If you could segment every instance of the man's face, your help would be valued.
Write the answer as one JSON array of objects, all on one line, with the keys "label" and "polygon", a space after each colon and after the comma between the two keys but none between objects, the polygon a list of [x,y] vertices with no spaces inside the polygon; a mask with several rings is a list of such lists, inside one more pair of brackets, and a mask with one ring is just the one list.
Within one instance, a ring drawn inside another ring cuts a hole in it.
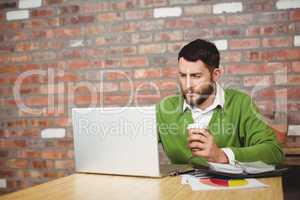
[{"label": "man's face", "polygon": [[190,62],[181,57],[179,60],[179,78],[181,90],[183,96],[189,105],[193,106],[192,107],[201,105],[213,92],[214,90],[214,86],[213,88],[214,83],[212,79],[212,75],[207,67],[203,62],[199,60],[196,62]]}]

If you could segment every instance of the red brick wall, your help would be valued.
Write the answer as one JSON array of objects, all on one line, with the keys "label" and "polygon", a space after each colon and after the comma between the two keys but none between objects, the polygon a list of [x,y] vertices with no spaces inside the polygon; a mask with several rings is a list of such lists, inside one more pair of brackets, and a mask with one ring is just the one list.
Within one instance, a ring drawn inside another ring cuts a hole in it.
[{"label": "red brick wall", "polygon": [[[18,0],[2,0],[0,4],[0,150],[0,179],[6,182],[8,188],[0,188],[1,193],[13,191],[70,174],[74,172],[72,130],[70,118],[70,111],[72,107],[124,105],[146,105],[158,102],[162,97],[179,92],[176,77],[177,54],[181,46],[196,38],[204,38],[219,43],[222,47],[222,68],[224,69],[223,86],[241,89],[252,95],[263,113],[280,133],[288,123],[300,126],[300,52],[298,35],[300,35],[300,8],[279,9],[277,0],[239,0],[242,6],[240,11],[228,11],[218,14],[214,9],[217,3],[230,3],[230,1],[198,0],[137,0],[115,1],[87,1],[43,0],[40,7],[20,9]],[[64,128],[67,134],[57,138],[42,138],[41,131],[48,128]],[[29,17],[24,19],[8,20],[7,12],[20,10],[29,10]],[[178,9],[169,13],[174,16],[156,18],[154,12],[162,13],[157,9],[163,7]],[[300,146],[300,137],[288,137],[286,146]],[[28,109],[21,107],[22,102]]]}]

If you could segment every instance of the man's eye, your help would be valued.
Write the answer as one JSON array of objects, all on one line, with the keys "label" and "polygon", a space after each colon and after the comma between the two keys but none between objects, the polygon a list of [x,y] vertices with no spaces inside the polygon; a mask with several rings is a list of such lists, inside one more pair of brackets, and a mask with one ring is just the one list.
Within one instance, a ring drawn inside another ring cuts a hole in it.
[{"label": "man's eye", "polygon": [[190,77],[195,78],[201,78],[201,75],[193,75]]}]

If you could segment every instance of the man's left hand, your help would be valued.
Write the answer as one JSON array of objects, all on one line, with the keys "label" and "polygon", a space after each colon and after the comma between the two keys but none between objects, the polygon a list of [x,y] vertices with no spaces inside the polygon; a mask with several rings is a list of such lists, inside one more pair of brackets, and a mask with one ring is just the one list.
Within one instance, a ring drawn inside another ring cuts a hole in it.
[{"label": "man's left hand", "polygon": [[207,129],[199,128],[193,128],[189,130],[188,146],[192,151],[192,155],[194,156],[198,156],[206,158],[209,162],[224,163],[229,163],[228,159],[226,155],[223,150],[218,147],[214,141],[214,140],[213,136],[209,133]]}]

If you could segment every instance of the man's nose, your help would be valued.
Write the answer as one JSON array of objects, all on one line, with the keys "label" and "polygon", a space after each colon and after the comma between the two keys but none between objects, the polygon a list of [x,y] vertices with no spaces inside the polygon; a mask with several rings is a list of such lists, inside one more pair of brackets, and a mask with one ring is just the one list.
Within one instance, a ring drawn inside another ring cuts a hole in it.
[{"label": "man's nose", "polygon": [[191,87],[191,81],[190,76],[188,73],[186,76],[186,87],[189,88]]}]

